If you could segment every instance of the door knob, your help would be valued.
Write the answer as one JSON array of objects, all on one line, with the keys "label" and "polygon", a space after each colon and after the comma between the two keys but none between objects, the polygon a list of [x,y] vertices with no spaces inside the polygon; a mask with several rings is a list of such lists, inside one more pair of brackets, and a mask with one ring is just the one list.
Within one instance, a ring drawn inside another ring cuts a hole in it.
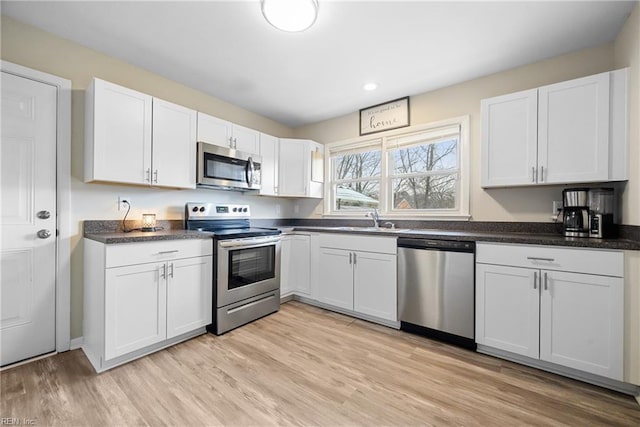
[{"label": "door knob", "polygon": [[50,237],[51,236],[51,232],[50,231],[45,229],[42,229],[37,232],[37,236],[41,239],[45,239]]},{"label": "door knob", "polygon": [[51,215],[49,211],[45,210],[44,210],[37,212],[37,217],[40,219],[49,219]]}]

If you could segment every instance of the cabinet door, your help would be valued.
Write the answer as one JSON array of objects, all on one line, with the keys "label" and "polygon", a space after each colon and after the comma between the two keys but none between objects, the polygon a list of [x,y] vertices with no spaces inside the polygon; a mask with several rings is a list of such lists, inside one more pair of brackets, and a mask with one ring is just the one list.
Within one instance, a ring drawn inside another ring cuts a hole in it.
[{"label": "cabinet door", "polygon": [[539,270],[483,264],[476,264],[476,343],[535,358],[539,358]]},{"label": "cabinet door", "polygon": [[234,148],[240,151],[251,154],[256,154],[260,153],[260,133],[252,129],[240,126],[234,124],[232,129],[233,147]]},{"label": "cabinet door", "polygon": [[229,148],[232,136],[232,123],[203,113],[197,112],[197,141]]},{"label": "cabinet door", "polygon": [[[93,173],[89,180],[96,180],[135,184],[149,184],[151,163],[152,117],[152,97],[148,95],[101,80],[95,78],[94,83],[93,106],[93,158],[88,161],[93,161]],[[88,115],[91,107],[87,106]]]},{"label": "cabinet door", "polygon": [[166,263],[149,263],[137,265],[107,269],[105,287],[105,359],[111,359],[156,343],[166,339]]},{"label": "cabinet door", "polygon": [[396,280],[397,260],[395,255],[361,252],[354,252],[354,311],[392,321],[397,321],[397,287]]},{"label": "cabinet door", "polygon": [[623,377],[623,278],[550,271],[543,271],[543,282],[541,294],[540,359],[622,381]]},{"label": "cabinet door", "polygon": [[196,111],[158,99],[153,99],[153,146],[152,179],[154,185],[182,188],[195,188],[196,146]]},{"label": "cabinet door", "polygon": [[260,195],[274,196],[278,195],[278,167],[279,145],[279,139],[270,135],[260,134],[260,155],[262,160],[261,167],[261,179],[262,177]]},{"label": "cabinet door", "polygon": [[538,98],[537,89],[533,89],[488,99],[481,100],[482,128],[482,160],[481,183],[482,187],[505,186],[535,184],[536,180],[537,156],[537,104]]},{"label": "cabinet door", "polygon": [[293,283],[292,284],[296,293],[306,295],[306,296],[310,295],[310,236],[302,235],[293,235],[291,242],[291,252],[292,252],[290,268]]},{"label": "cabinet door", "polygon": [[309,182],[308,171],[308,145],[306,140],[286,139],[280,139],[279,167],[279,195],[284,196],[298,196],[302,197],[306,196]]},{"label": "cabinet door", "polygon": [[207,325],[212,322],[212,292],[213,280],[211,256],[199,257],[172,261],[167,264],[167,338],[171,338]]},{"label": "cabinet door", "polygon": [[538,143],[539,183],[562,183],[600,181],[606,181],[608,177],[609,151],[609,106],[610,102],[609,73],[604,73],[539,88],[539,116]]},{"label": "cabinet door", "polygon": [[324,303],[349,310],[353,310],[353,272],[352,259],[353,255],[351,251],[333,249],[320,247],[319,261],[320,267],[318,289],[318,299]]},{"label": "cabinet door", "polygon": [[293,235],[283,235],[281,238],[281,246],[280,244],[281,256],[280,281],[280,292],[281,296],[287,296],[294,291],[294,281],[292,267],[293,258],[292,245]]},{"label": "cabinet door", "polygon": [[324,166],[324,145],[311,141],[308,142],[309,152],[308,159],[309,181],[309,185],[307,193],[307,197],[318,198],[323,198]]}]

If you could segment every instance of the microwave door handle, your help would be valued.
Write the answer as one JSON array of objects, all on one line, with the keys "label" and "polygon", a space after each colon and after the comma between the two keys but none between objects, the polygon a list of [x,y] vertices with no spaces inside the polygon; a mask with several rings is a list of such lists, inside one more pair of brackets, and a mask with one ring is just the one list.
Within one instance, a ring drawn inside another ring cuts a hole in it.
[{"label": "microwave door handle", "polygon": [[254,162],[253,161],[251,157],[249,157],[247,161],[246,172],[246,180],[248,187],[252,187],[255,170]]}]

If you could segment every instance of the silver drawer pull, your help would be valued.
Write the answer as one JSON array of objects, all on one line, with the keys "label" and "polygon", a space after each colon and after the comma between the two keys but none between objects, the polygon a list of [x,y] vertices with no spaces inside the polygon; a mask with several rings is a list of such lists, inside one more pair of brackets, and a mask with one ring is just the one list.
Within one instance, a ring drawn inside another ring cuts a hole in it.
[{"label": "silver drawer pull", "polygon": [[164,255],[173,253],[177,253],[180,251],[178,250],[171,250],[169,251],[161,251],[156,254],[160,255]]},{"label": "silver drawer pull", "polygon": [[550,262],[554,262],[555,260],[554,258],[550,258],[532,257],[527,257],[528,260],[537,261],[543,261]]}]

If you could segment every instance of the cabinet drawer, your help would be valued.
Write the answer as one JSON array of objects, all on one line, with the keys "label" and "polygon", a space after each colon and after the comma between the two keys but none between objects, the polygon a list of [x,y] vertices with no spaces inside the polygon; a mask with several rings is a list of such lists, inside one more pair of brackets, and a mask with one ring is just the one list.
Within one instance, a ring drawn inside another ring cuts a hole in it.
[{"label": "cabinet drawer", "polygon": [[624,270],[623,252],[619,251],[567,248],[528,245],[508,244],[476,243],[476,262],[480,263],[563,271],[574,272],[589,274],[622,277]]},{"label": "cabinet drawer", "polygon": [[141,242],[118,244],[106,245],[105,264],[106,268],[169,260],[173,259],[194,257],[212,255],[212,239],[189,239],[187,240],[171,240],[151,242]]},{"label": "cabinet drawer", "polygon": [[397,241],[395,237],[387,237],[367,236],[352,234],[343,234],[321,233],[319,239],[320,247],[370,252],[380,253],[397,254]]}]

